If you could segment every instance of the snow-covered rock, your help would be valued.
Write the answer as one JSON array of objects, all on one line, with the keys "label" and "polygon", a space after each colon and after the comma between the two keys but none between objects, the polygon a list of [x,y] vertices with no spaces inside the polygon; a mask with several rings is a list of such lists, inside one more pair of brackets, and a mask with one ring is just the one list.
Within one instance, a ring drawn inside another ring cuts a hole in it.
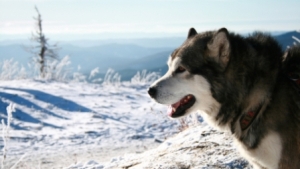
[{"label": "snow-covered rock", "polygon": [[[180,133],[168,139],[156,148],[139,154],[126,154],[126,155],[113,158],[108,163],[96,163],[90,168],[113,169],[119,168],[134,169],[185,169],[189,168],[200,169],[251,169],[250,165],[239,155],[234,146],[231,136],[227,133],[220,132],[212,129],[204,123],[202,123],[197,126],[191,127]],[[67,169],[80,168],[88,168],[87,164],[80,166],[71,166]]]}]

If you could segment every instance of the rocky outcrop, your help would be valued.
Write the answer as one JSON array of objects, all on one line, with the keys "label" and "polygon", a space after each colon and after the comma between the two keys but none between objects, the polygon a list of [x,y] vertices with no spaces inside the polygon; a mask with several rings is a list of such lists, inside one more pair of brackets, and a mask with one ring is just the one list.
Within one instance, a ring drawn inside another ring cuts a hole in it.
[{"label": "rocky outcrop", "polygon": [[168,139],[155,149],[139,154],[128,154],[124,156],[114,158],[108,163],[102,164],[100,168],[111,169],[117,168],[128,169],[189,169],[208,168],[206,169],[215,168],[231,168],[240,169],[251,168],[249,164],[241,157],[235,148],[232,138],[230,134],[214,130],[205,124],[202,123],[195,127],[191,127],[173,137]]}]

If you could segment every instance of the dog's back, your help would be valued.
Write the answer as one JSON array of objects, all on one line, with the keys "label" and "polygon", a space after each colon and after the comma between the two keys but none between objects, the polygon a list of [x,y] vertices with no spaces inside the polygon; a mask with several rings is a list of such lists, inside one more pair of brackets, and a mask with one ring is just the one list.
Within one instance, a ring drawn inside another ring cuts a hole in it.
[{"label": "dog's back", "polygon": [[288,169],[293,168],[300,168],[300,45],[291,47],[286,53],[283,64],[282,71],[282,78],[286,78],[287,80],[282,79],[279,83],[276,92],[278,95],[277,99],[279,103],[286,107],[286,112],[282,115],[277,114],[281,117],[277,125],[277,130],[282,136],[282,142],[283,146],[280,167]]}]

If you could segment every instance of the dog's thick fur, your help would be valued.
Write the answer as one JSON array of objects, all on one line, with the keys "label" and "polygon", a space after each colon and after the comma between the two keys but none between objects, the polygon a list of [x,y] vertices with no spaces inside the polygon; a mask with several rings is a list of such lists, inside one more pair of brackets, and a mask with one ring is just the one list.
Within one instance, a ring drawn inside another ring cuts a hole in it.
[{"label": "dog's thick fur", "polygon": [[[300,96],[297,83],[290,79],[299,77],[300,73],[300,47],[293,47],[284,55],[278,43],[269,35],[257,32],[245,38],[233,33],[229,33],[225,27],[217,31],[211,31],[198,34],[195,29],[191,28],[185,42],[171,54],[168,62],[169,70],[164,76],[152,84],[148,91],[151,97],[159,103],[167,105],[172,105],[170,112],[170,117],[179,117],[187,114],[193,111],[200,111],[205,120],[216,127],[229,130],[234,136],[241,154],[256,168],[279,169],[300,169]],[[241,127],[241,119],[249,112],[256,112],[252,122],[245,128]],[[192,97],[192,101],[188,100]],[[188,104],[185,102],[192,102]],[[180,106],[186,104],[187,106]]]}]

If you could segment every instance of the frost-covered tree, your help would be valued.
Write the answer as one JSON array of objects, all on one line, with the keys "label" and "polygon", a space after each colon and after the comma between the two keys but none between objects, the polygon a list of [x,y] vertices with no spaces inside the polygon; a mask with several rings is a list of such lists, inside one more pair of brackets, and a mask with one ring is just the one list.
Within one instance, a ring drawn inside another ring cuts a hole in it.
[{"label": "frost-covered tree", "polygon": [[35,9],[38,15],[39,16],[33,18],[36,22],[36,26],[35,30],[32,34],[31,39],[36,45],[30,47],[29,50],[33,55],[33,60],[39,70],[39,74],[41,78],[45,78],[47,72],[51,72],[54,67],[55,70],[55,67],[51,66],[50,66],[53,60],[57,60],[59,59],[58,52],[59,48],[58,48],[57,44],[51,45],[48,44],[49,40],[45,35],[43,31],[42,18],[40,13],[37,7],[35,7]]}]

